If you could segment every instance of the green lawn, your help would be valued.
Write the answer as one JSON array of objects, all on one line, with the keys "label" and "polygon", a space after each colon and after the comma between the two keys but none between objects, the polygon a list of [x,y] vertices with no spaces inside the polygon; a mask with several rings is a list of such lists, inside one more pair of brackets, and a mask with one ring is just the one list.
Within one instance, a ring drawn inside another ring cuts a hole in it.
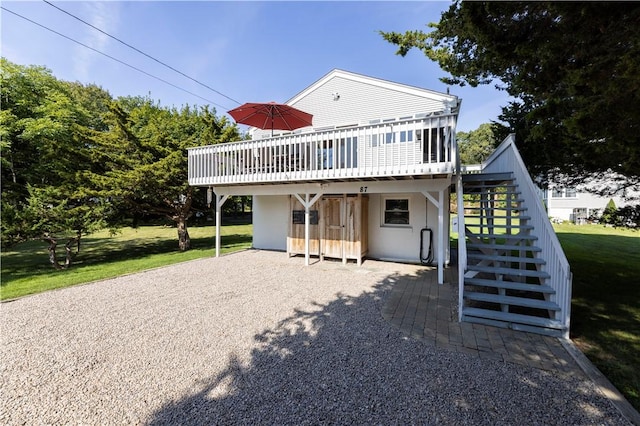
[{"label": "green lawn", "polygon": [[587,356],[625,396],[635,408],[640,409],[640,231],[618,229],[596,225],[582,225],[561,224],[554,227],[570,264],[573,275],[573,288],[571,326],[571,338]]},{"label": "green lawn", "polygon": [[[177,232],[175,228],[159,226],[143,226],[138,228],[125,228],[117,235],[111,237],[106,230],[83,238],[81,249],[70,269],[59,271],[54,270],[48,261],[47,243],[36,241],[19,244],[2,253],[0,299],[9,299],[53,289],[109,278],[171,264],[215,255],[215,226],[189,227],[192,249],[184,253],[177,250]],[[221,228],[222,254],[251,247],[252,225],[226,225]],[[64,253],[63,247],[57,251]]]},{"label": "green lawn", "polygon": [[[571,337],[596,366],[605,374],[636,408],[640,409],[640,232],[593,225],[580,226],[563,224],[554,226],[570,263],[573,274],[573,292]],[[67,286],[89,282],[194,259],[215,255],[215,230],[214,226],[194,227],[189,229],[193,248],[185,253],[177,251],[177,237],[175,228],[156,226],[145,226],[134,229],[125,227],[120,234],[112,237],[105,231],[84,238],[82,248],[71,269],[57,272],[49,264],[45,243],[36,241],[20,244],[2,253],[2,277],[0,298],[7,299]],[[222,227],[222,254],[251,247],[252,225],[228,225]]]}]

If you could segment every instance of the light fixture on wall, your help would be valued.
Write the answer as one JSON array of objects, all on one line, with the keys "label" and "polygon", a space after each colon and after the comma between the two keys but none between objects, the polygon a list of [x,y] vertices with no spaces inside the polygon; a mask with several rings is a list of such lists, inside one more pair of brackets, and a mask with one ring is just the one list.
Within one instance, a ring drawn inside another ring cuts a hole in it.
[{"label": "light fixture on wall", "polygon": [[334,101],[338,101],[340,98],[340,94],[336,92],[334,92],[333,94],[332,92],[333,99]]}]

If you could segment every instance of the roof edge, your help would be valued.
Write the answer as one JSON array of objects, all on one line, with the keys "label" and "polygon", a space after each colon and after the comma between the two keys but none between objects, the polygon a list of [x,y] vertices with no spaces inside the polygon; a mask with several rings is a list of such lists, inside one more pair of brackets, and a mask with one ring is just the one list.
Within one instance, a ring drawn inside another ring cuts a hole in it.
[{"label": "roof edge", "polygon": [[428,89],[396,82],[366,75],[335,68],[327,73],[323,76],[285,102],[287,104],[293,104],[332,78],[336,77],[340,77],[355,81],[362,82],[366,84],[370,84],[420,96],[428,95],[433,98],[441,100],[444,102],[455,102],[456,106],[460,103],[461,99],[456,96]]}]

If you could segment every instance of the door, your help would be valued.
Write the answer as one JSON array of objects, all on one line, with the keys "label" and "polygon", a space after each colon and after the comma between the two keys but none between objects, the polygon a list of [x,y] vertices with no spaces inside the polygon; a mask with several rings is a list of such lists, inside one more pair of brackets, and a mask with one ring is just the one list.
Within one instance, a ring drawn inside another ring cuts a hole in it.
[{"label": "door", "polygon": [[322,253],[324,257],[343,258],[344,249],[343,244],[344,234],[344,201],[343,197],[327,197],[323,199],[323,212],[322,217],[324,221],[322,243]]}]

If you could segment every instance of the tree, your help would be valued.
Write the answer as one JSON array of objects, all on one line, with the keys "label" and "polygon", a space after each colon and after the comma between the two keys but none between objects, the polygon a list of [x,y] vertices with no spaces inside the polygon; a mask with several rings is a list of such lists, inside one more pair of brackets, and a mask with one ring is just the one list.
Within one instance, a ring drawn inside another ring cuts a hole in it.
[{"label": "tree", "polygon": [[217,117],[207,108],[193,108],[186,106],[179,110],[175,108],[163,108],[146,98],[128,97],[119,99],[111,104],[109,118],[110,131],[98,134],[94,141],[98,149],[93,150],[96,160],[106,166],[105,173],[92,173],[86,177],[101,189],[100,198],[110,199],[127,209],[130,214],[161,215],[176,223],[179,249],[184,251],[190,249],[190,239],[187,227],[187,221],[193,213],[193,204],[197,189],[187,183],[187,148],[209,144],[239,140],[238,127],[229,123],[226,117]]},{"label": "tree", "polygon": [[496,140],[493,133],[492,124],[484,123],[479,126],[478,129],[467,132],[458,132],[456,138],[458,143],[460,159],[462,164],[480,164],[492,153],[496,146]]},{"label": "tree", "polygon": [[[93,197],[82,178],[83,173],[96,165],[90,161],[90,136],[102,127],[100,112],[87,106],[110,98],[109,94],[97,87],[59,81],[44,67],[26,67],[14,64],[2,58],[2,111],[0,117],[0,133],[2,137],[2,241],[4,245],[32,238],[42,238],[49,243],[50,261],[55,268],[68,267],[71,263],[71,247],[75,245],[79,251],[81,235],[105,225],[110,208],[107,203]],[[59,238],[67,238],[65,263],[61,266],[56,257],[56,249]]]},{"label": "tree", "polygon": [[640,78],[640,5],[636,3],[568,2],[456,2],[442,15],[439,23],[429,25],[430,31],[408,31],[404,33],[382,33],[384,38],[399,47],[398,54],[405,55],[412,47],[422,50],[428,58],[438,62],[451,77],[441,79],[449,84],[471,85],[488,84],[497,80],[499,86],[516,99],[504,108],[500,119],[508,123],[499,138],[510,132],[516,132],[516,142],[532,174],[545,180],[552,179],[570,186],[606,173],[616,177],[617,186],[602,189],[601,194],[626,193],[627,189],[639,189],[640,183]]}]

